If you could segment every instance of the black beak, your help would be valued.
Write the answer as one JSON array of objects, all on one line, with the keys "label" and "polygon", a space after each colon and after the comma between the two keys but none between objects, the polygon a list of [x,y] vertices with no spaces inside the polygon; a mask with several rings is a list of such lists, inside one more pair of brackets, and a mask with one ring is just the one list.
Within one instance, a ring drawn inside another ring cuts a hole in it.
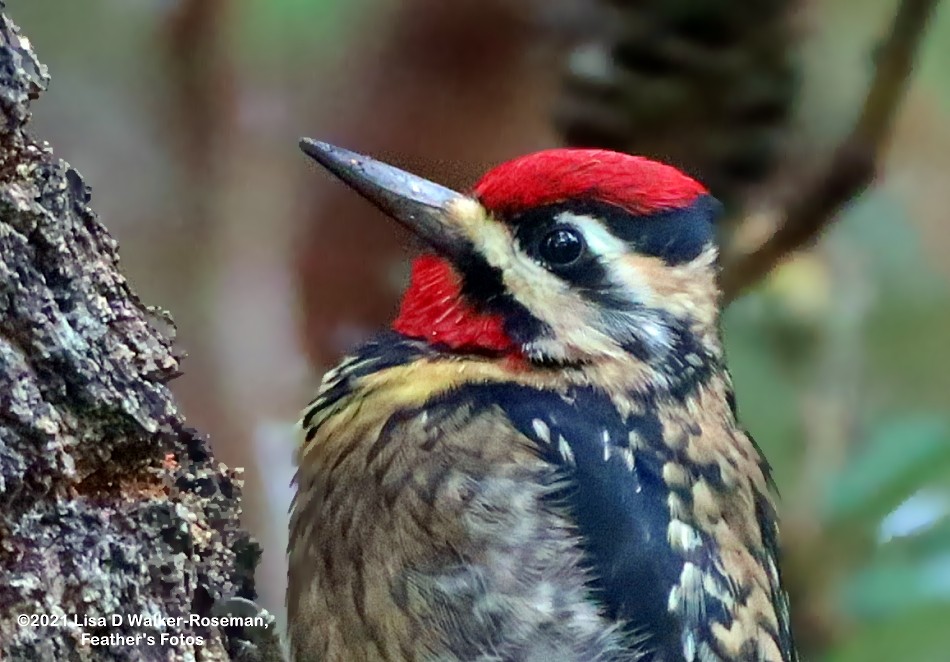
[{"label": "black beak", "polygon": [[463,253],[470,242],[453,222],[449,209],[455,202],[467,200],[462,194],[374,159],[319,141],[303,137],[299,144],[302,151],[354,189],[385,213],[399,222],[439,252],[451,258]]}]

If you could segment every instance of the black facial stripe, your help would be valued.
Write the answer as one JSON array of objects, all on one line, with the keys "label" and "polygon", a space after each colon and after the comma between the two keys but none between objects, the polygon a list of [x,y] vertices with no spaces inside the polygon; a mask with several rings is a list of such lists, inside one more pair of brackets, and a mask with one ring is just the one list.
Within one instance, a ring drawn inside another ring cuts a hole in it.
[{"label": "black facial stripe", "polygon": [[548,230],[552,228],[558,215],[564,212],[596,218],[604,222],[610,232],[627,243],[638,253],[657,257],[672,265],[681,264],[695,258],[716,239],[714,222],[721,209],[720,203],[713,196],[703,195],[685,208],[667,210],[639,216],[612,204],[598,201],[580,200],[567,201],[538,208],[514,215],[504,220],[514,227],[519,236],[531,226],[545,225]]},{"label": "black facial stripe", "polygon": [[480,310],[501,316],[504,321],[505,329],[512,341],[521,344],[529,342],[541,336],[546,330],[546,325],[535,317],[508,293],[504,285],[502,272],[488,263],[483,256],[474,251],[468,251],[465,257],[455,262],[462,280],[462,293],[468,302]]},{"label": "black facial stripe", "polygon": [[708,195],[699,198],[686,208],[657,212],[631,221],[630,216],[621,210],[619,214],[605,216],[607,225],[613,234],[635,247],[639,252],[658,257],[672,265],[684,263],[696,258],[715,240],[714,220],[719,213],[720,203]]}]

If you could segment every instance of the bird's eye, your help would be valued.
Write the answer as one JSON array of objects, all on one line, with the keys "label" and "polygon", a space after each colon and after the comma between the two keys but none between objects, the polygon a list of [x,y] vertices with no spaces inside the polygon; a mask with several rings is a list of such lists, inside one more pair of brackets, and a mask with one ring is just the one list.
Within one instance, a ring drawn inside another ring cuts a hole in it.
[{"label": "bird's eye", "polygon": [[556,266],[565,266],[571,264],[581,257],[585,249],[585,243],[580,233],[573,229],[565,227],[561,227],[553,230],[542,237],[538,249],[540,257],[549,264]]}]

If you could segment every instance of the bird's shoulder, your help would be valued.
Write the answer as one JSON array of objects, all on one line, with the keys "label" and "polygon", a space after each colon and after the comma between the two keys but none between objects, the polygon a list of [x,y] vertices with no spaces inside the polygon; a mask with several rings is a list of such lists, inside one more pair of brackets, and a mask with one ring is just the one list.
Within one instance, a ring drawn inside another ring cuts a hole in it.
[{"label": "bird's shoulder", "polygon": [[320,393],[303,415],[304,444],[298,462],[298,500],[293,507],[291,575],[318,568],[307,586],[291,585],[289,609],[330,629],[350,654],[367,640],[380,650],[406,656],[404,649],[428,651],[439,659],[539,659],[639,661],[642,656],[593,598],[576,527],[552,501],[564,485],[558,467],[540,454],[534,443],[504,411],[530,395],[489,381],[493,368],[474,362],[456,361],[412,340],[386,335],[365,346],[325,378]]}]

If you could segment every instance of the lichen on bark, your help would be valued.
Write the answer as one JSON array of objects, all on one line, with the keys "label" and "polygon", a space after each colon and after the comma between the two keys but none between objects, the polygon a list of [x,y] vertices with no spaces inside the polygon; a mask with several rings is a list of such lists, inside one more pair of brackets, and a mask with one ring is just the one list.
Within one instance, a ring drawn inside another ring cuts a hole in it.
[{"label": "lichen on bark", "polygon": [[[211,616],[218,601],[231,595],[254,599],[253,573],[260,551],[239,524],[241,475],[214,460],[205,437],[186,426],[167,384],[179,373],[180,358],[173,346],[173,326],[165,313],[142,304],[121,272],[117,244],[90,208],[90,192],[79,173],[25,131],[32,101],[44,91],[50,77],[19,30],[4,14],[0,17],[0,660],[250,660],[258,657],[244,630],[190,624],[190,615]],[[181,626],[163,629],[130,625],[128,614],[184,618]],[[93,645],[88,636],[140,636],[137,644]],[[37,615],[24,626],[18,615]],[[90,624],[102,616],[109,620],[104,626]],[[33,627],[52,618],[57,624]],[[113,626],[112,615],[126,617]]]}]

